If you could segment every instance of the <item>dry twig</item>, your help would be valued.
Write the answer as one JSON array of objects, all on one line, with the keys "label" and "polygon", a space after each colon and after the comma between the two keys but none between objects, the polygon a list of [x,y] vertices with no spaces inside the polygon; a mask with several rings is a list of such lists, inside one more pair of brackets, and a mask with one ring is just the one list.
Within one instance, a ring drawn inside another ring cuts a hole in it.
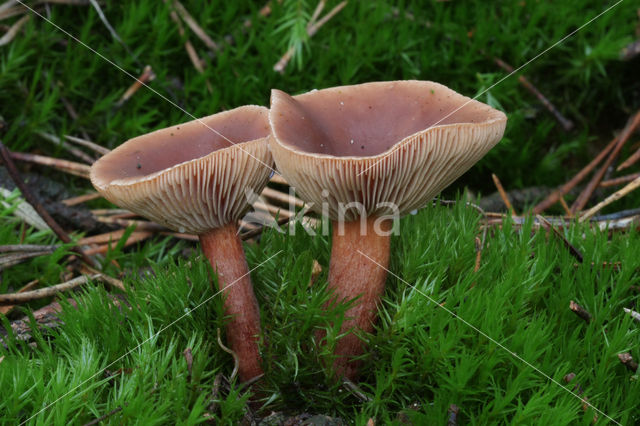
[{"label": "dry twig", "polygon": [[0,46],[6,45],[10,43],[20,30],[25,23],[30,19],[31,15],[25,15],[13,24],[9,29],[0,39]]},{"label": "dry twig", "polygon": [[54,296],[59,293],[71,290],[82,285],[86,284],[92,280],[102,278],[102,274],[95,274],[90,276],[83,275],[70,280],[63,283],[52,286],[30,291],[20,292],[5,294],[0,294],[0,304],[17,304]]},{"label": "dry twig", "polygon": [[638,369],[638,364],[635,360],[634,362],[632,355],[629,353],[622,353],[617,355],[621,363],[625,365],[626,368],[633,373],[636,373]]},{"label": "dry twig", "polygon": [[25,162],[52,167],[60,171],[87,179],[89,179],[90,171],[90,166],[83,164],[71,161],[54,158],[40,155],[20,152],[9,152],[12,159]]},{"label": "dry twig", "polygon": [[129,48],[128,46],[121,38],[115,30],[111,25],[107,19],[100,6],[97,0],[89,0],[90,3],[96,11],[100,19],[108,30],[113,38],[122,45],[132,59],[136,62],[138,62],[137,58]]},{"label": "dry twig", "polygon": [[69,206],[73,206],[79,204],[96,199],[100,198],[101,194],[97,192],[93,192],[91,193],[82,195],[74,197],[61,201],[64,205]]},{"label": "dry twig", "polygon": [[[39,283],[38,279],[31,281],[23,286],[23,287],[19,289],[17,293],[24,293],[31,290],[36,287]],[[0,314],[6,315],[10,313],[16,305],[2,305],[4,306],[0,306]]]},{"label": "dry twig", "polygon": [[492,173],[492,178],[495,185],[507,209],[508,210],[512,212],[512,215],[516,216],[517,214],[510,201],[508,196],[501,183],[499,179],[496,175]]},{"label": "dry twig", "polygon": [[448,413],[447,426],[456,426],[458,425],[458,421],[459,407],[455,404],[450,404],[449,408],[448,409]]},{"label": "dry twig", "polygon": [[579,222],[583,222],[589,219],[593,216],[599,211],[603,208],[612,203],[620,199],[629,193],[640,187],[640,176],[633,181],[621,189],[612,194],[602,201],[590,209],[583,213],[580,217]]},{"label": "dry twig", "polygon": [[635,173],[627,175],[602,181],[599,186],[602,187],[608,187],[615,186],[630,182],[640,177],[640,173]]},{"label": "dry twig", "polygon": [[[524,75],[519,75],[518,79],[521,84],[535,96],[556,119],[562,126],[565,131],[569,131],[573,129],[574,125],[572,121],[564,117],[560,112]],[[509,73],[513,73],[514,69],[513,67],[499,58],[493,57],[494,62],[500,67]]]},{"label": "dry twig", "polygon": [[541,202],[533,208],[533,213],[537,214],[541,213],[556,203],[561,197],[565,195],[586,177],[606,156],[613,149],[617,142],[617,138],[614,138],[595,158],[569,181],[550,194]]},{"label": "dry twig", "polygon": [[114,409],[108,413],[85,424],[82,426],[90,426],[97,425],[101,423],[105,420],[121,411],[122,411],[123,407],[122,406],[118,406],[118,407]]},{"label": "dry twig", "polygon": [[[33,195],[20,175],[11,157],[10,152],[0,140],[0,155],[7,171],[27,202],[31,205],[57,236],[65,243],[71,243],[72,241],[68,235],[53,218]],[[93,264],[92,260],[78,247],[73,247],[72,250],[76,252],[83,260],[87,264]]]},{"label": "dry twig", "polygon": [[134,81],[121,97],[115,104],[116,108],[119,108],[125,103],[143,86],[154,80],[156,76],[152,69],[150,65],[146,65],[143,70],[142,74]]},{"label": "dry twig", "polygon": [[96,160],[81,150],[66,142],[61,140],[58,136],[49,133],[43,132],[37,132],[37,134],[46,140],[50,141],[66,150],[70,153],[83,161],[88,164],[93,164]]},{"label": "dry twig", "polygon": [[[309,21],[306,28],[308,37],[313,37],[321,27],[338,13],[347,5],[347,1],[343,1],[337,5],[322,18],[316,22],[313,18]],[[290,47],[274,66],[273,70],[282,74],[295,52],[295,47]],[[324,1],[321,1],[313,15],[316,19],[319,12],[324,7]]]},{"label": "dry twig", "polygon": [[[582,403],[582,407],[583,411],[587,411],[590,405],[586,396],[583,396],[584,392],[582,388],[579,383],[576,383],[573,390],[577,395],[581,397]],[[574,373],[570,373],[566,375],[563,378],[566,383],[570,383],[577,375]],[[595,424],[598,418],[597,414],[594,414],[593,423]]]},{"label": "dry twig", "polygon": [[559,232],[547,219],[540,215],[536,215],[536,217],[544,228],[551,231],[555,236],[561,240],[572,256],[573,256],[577,259],[579,263],[583,263],[583,256],[581,252],[567,240],[563,233]]},{"label": "dry twig", "polygon": [[91,149],[97,153],[101,155],[105,155],[111,151],[111,150],[95,143],[88,140],[69,135],[65,135],[65,138],[70,141],[77,144]]},{"label": "dry twig", "polygon": [[570,307],[569,305],[570,310],[574,312],[577,316],[581,318],[588,323],[591,322],[592,317],[590,313],[588,312],[581,306],[572,300],[570,302]]},{"label": "dry twig", "polygon": [[183,20],[190,28],[199,39],[203,41],[206,46],[211,50],[215,52],[219,51],[220,47],[208,36],[204,30],[189,13],[186,9],[178,0],[173,0],[173,6]]},{"label": "dry twig", "polygon": [[572,206],[572,212],[577,212],[583,209],[587,203],[593,192],[602,180],[607,170],[611,165],[630,136],[640,124],[640,109],[629,121],[617,139],[617,143],[600,169],[595,175],[576,200]]},{"label": "dry twig", "polygon": [[217,341],[222,350],[228,353],[233,356],[234,362],[234,368],[230,376],[229,377],[229,381],[233,381],[233,380],[236,376],[238,372],[239,366],[239,360],[237,354],[223,344],[221,338],[220,328],[217,328]]},{"label": "dry twig", "polygon": [[630,315],[635,321],[640,322],[640,313],[633,310],[627,308],[623,308],[624,312]]}]

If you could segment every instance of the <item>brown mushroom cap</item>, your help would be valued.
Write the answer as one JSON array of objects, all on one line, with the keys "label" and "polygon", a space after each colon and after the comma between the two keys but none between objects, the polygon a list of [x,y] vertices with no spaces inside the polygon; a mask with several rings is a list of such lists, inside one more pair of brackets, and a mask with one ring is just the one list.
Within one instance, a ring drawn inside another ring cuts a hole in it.
[{"label": "brown mushroom cap", "polygon": [[[315,211],[321,212],[323,202],[328,204],[328,215],[335,220],[340,217],[338,204],[361,203],[368,215],[386,215],[395,213],[388,203],[396,204],[399,214],[404,214],[423,205],[472,166],[502,138],[507,119],[505,114],[482,103],[466,97],[438,83],[426,81],[391,81],[329,88],[292,97],[279,90],[272,90],[269,116],[272,129],[269,144],[278,168]],[[358,211],[350,209],[341,215],[347,220],[355,220],[359,215]]]},{"label": "brown mushroom cap", "polygon": [[265,139],[270,133],[267,108],[258,106],[244,106],[235,109],[156,131],[131,139],[97,161],[91,168],[91,180],[96,189],[107,199],[116,204],[175,230],[197,234],[228,224],[240,218],[249,206],[245,194],[247,188],[259,194],[268,181],[273,161]]}]

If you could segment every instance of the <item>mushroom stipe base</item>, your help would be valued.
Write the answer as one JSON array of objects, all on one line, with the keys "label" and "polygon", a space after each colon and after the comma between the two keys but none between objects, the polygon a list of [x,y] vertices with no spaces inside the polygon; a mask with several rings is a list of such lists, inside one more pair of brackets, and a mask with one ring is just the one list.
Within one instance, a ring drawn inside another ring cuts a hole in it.
[{"label": "mushroom stipe base", "polygon": [[[347,310],[341,330],[341,334],[354,329],[363,331],[368,333],[372,332],[377,313],[377,306],[384,291],[389,259],[391,229],[393,224],[391,220],[374,217],[340,224],[333,221],[332,247],[328,282],[328,288],[334,295],[329,304],[339,301],[348,301],[358,297],[354,306]],[[362,354],[365,348],[359,337],[351,331],[336,343],[334,367],[336,374],[352,380],[356,380],[360,362],[351,359]]]},{"label": "mushroom stipe base", "polygon": [[200,235],[200,240],[203,252],[218,275],[219,288],[223,291],[225,300],[224,304],[225,314],[231,317],[226,324],[226,337],[231,349],[237,356],[239,365],[238,375],[241,381],[245,382],[263,374],[258,345],[260,334],[260,315],[257,301],[253,291],[244,251],[235,224],[229,224],[223,227],[212,230]]}]

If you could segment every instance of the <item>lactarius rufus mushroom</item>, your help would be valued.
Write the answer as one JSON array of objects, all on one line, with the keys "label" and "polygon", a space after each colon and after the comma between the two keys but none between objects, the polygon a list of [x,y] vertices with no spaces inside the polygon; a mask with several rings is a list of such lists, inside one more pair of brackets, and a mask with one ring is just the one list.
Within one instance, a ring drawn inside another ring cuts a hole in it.
[{"label": "lactarius rufus mushroom", "polygon": [[98,191],[109,201],[174,230],[198,235],[204,253],[217,273],[219,285],[224,294],[226,312],[231,318],[226,326],[228,343],[239,359],[239,377],[244,382],[262,374],[258,344],[260,329],[259,309],[254,295],[242,244],[237,234],[237,221],[250,208],[247,193],[259,194],[268,181],[273,163],[266,139],[270,132],[267,109],[259,106],[245,106],[153,132],[131,139],[97,161],[91,168],[91,181]]},{"label": "lactarius rufus mushroom", "polygon": [[[486,105],[463,96],[440,84],[424,81],[394,81],[369,83],[314,91],[292,97],[279,90],[272,90],[270,116],[272,132],[269,142],[277,167],[302,198],[317,212],[328,214],[333,224],[332,248],[328,284],[338,301],[359,298],[347,312],[342,328],[343,333],[356,328],[371,333],[376,316],[376,306],[384,290],[388,264],[392,220],[424,205],[474,164],[501,139],[506,125],[506,115]],[[335,371],[350,379],[356,379],[358,364],[352,358],[363,353],[363,346],[356,334],[350,333],[337,342]]]}]

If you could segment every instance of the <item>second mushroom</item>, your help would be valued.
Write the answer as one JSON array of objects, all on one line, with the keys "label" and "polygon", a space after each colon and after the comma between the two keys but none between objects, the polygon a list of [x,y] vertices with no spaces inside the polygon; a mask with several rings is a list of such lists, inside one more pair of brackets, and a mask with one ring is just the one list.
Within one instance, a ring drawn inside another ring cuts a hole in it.
[{"label": "second mushroom", "polygon": [[160,130],[131,139],[97,161],[91,168],[91,182],[105,198],[118,205],[176,231],[199,235],[203,252],[218,275],[218,282],[225,299],[225,313],[231,317],[226,327],[229,344],[239,360],[239,376],[241,381],[248,381],[262,374],[261,360],[258,346],[260,335],[260,317],[236,223],[250,207],[248,194],[259,194],[267,183],[274,164],[265,139],[270,133],[267,108],[257,106],[245,106]]},{"label": "second mushroom", "polygon": [[293,97],[279,90],[272,90],[270,116],[272,132],[269,142],[278,169],[297,192],[316,212],[329,215],[332,222],[332,246],[328,283],[336,301],[355,301],[342,324],[342,333],[347,333],[336,344],[334,368],[337,374],[353,380],[358,376],[358,363],[353,358],[363,354],[363,343],[353,331],[371,332],[386,281],[392,225],[395,219],[424,205],[474,164],[502,138],[507,120],[505,114],[477,101],[468,98],[440,84],[426,81],[392,81],[337,87],[307,93]]}]

